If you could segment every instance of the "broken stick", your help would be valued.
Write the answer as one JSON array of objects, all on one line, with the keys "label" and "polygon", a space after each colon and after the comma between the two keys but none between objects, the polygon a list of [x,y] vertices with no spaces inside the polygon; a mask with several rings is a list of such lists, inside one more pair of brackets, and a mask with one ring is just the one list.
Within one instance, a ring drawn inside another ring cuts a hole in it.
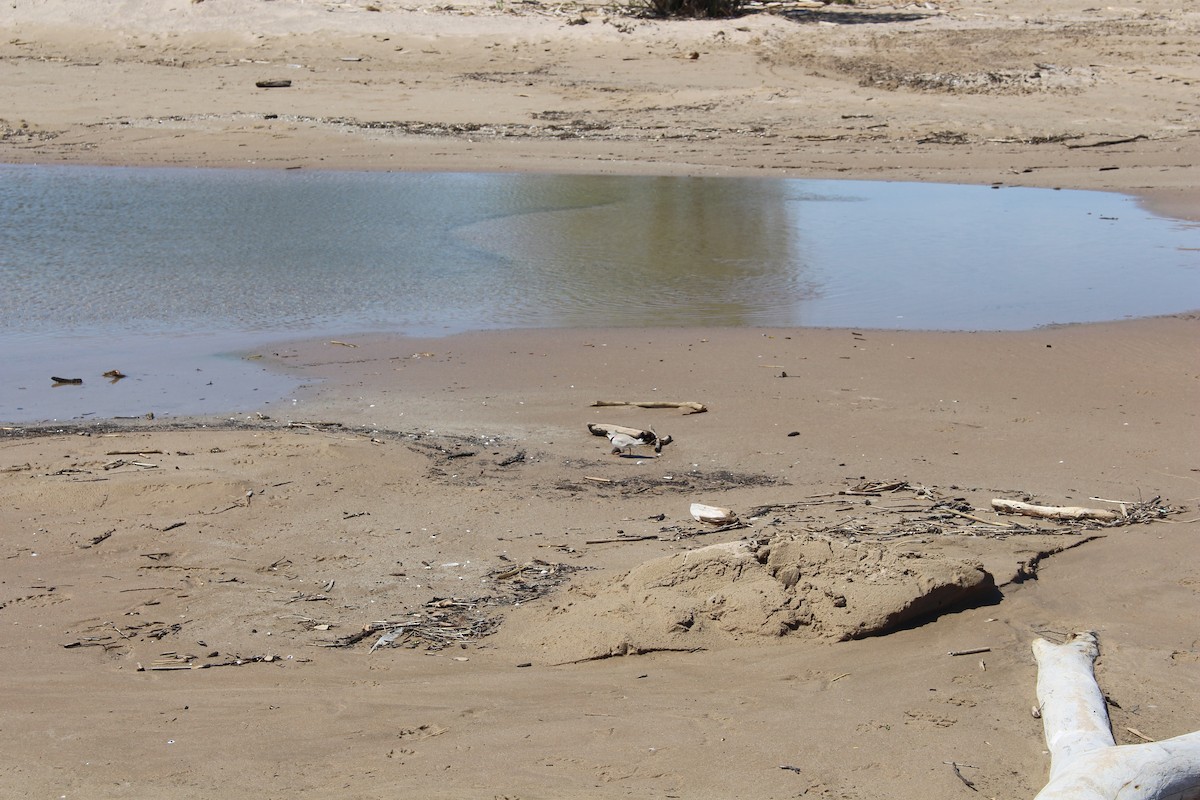
[{"label": "broken stick", "polygon": [[946,506],[938,506],[935,510],[955,515],[994,527],[1009,528],[1014,527],[1007,523],[992,521]]},{"label": "broken stick", "polygon": [[657,534],[651,534],[649,535],[627,536],[622,536],[607,538],[585,540],[585,545],[591,545],[613,543],[635,542],[660,539]]},{"label": "broken stick", "polygon": [[1116,521],[1122,519],[1122,515],[1118,512],[1105,509],[1096,509],[1081,507],[1055,506],[1042,506],[997,498],[991,500],[991,505],[997,512],[1023,515],[1058,520],[1085,520]]}]

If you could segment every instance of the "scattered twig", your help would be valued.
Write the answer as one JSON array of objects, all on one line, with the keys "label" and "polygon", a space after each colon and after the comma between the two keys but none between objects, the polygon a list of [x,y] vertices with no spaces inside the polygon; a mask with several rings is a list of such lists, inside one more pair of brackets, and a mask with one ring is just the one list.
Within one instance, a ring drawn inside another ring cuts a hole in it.
[{"label": "scattered twig", "polygon": [[657,534],[650,534],[649,535],[629,536],[623,536],[608,538],[585,540],[585,545],[590,545],[612,543],[633,542],[649,540],[656,540],[660,538]]},{"label": "scattered twig", "polygon": [[239,666],[255,663],[273,663],[281,661],[280,656],[272,655],[229,658],[223,661],[203,663],[195,663],[197,656],[191,655],[181,655],[174,653],[166,653],[152,661],[148,667],[137,664],[137,671],[162,671],[195,670],[233,666]]},{"label": "scattered twig", "polygon": [[959,767],[972,768],[977,768],[966,764],[961,765],[953,761],[947,761],[942,763],[944,763],[951,766],[955,774],[963,783],[966,787],[974,791],[978,791],[978,790],[974,783],[962,774]]},{"label": "scattered twig", "polygon": [[609,659],[609,658],[665,652],[691,653],[702,652],[707,649],[703,647],[634,647],[630,646],[621,648],[617,650],[568,661],[555,663],[550,665],[555,667],[573,665]]},{"label": "scattered twig", "polygon": [[92,538],[89,544],[83,545],[84,548],[89,548],[97,545],[108,539],[110,537],[115,533],[116,529],[110,529]]},{"label": "scattered twig", "polygon": [[1147,736],[1135,728],[1126,726],[1126,730],[1130,733],[1146,742],[1151,743],[1157,741]]},{"label": "scattered twig", "polygon": [[527,455],[523,449],[512,455],[496,463],[502,467],[509,466],[513,464],[525,461]]},{"label": "scattered twig", "polygon": [[1148,139],[1147,135],[1140,134],[1135,136],[1104,140],[1087,143],[1075,143],[1065,145],[1069,149],[1078,149],[1102,147],[1133,142]]},{"label": "scattered twig", "polygon": [[886,493],[894,493],[909,488],[909,482],[901,480],[894,480],[885,482],[866,482],[858,484],[850,489],[839,492],[839,494],[852,495],[870,495]]},{"label": "scattered twig", "polygon": [[981,653],[990,652],[992,648],[988,646],[982,646],[984,647],[979,647],[960,650],[949,651],[948,656],[960,656],[977,654]]},{"label": "scattered twig", "polygon": [[845,501],[833,499],[828,500],[815,500],[792,502],[775,503],[757,506],[746,512],[746,517],[758,517],[774,511],[792,510],[831,504],[839,504]]},{"label": "scattered twig", "polygon": [[319,646],[328,647],[349,647],[361,641],[369,636],[377,630],[373,625],[366,625],[360,630],[337,639],[331,642],[320,643]]},{"label": "scattered twig", "polygon": [[937,511],[945,512],[974,521],[991,526],[1002,528],[1013,528],[1011,524],[995,521],[988,520],[944,505],[937,507]]},{"label": "scattered twig", "polygon": [[747,523],[739,521],[735,521],[731,523],[710,529],[705,529],[679,533],[676,538],[682,539],[691,538],[747,528],[750,527]]},{"label": "scattered twig", "polygon": [[330,599],[324,594],[317,593],[311,594],[302,592],[291,598],[286,601],[288,604],[300,601],[308,602],[325,601]]}]

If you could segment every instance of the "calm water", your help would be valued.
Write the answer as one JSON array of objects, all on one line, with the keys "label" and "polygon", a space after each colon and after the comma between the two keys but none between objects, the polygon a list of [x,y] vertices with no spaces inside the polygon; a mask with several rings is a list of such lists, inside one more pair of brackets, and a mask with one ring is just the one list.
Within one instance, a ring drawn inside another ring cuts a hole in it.
[{"label": "calm water", "polygon": [[[422,335],[495,328],[626,326],[816,326],[996,330],[1179,312],[1200,307],[1200,226],[1154,217],[1129,198],[1104,193],[914,184],[718,178],[336,173],[0,166],[0,344],[3,354],[0,421],[131,413],[194,413],[256,407],[288,389],[235,357],[217,355],[277,338],[387,330]],[[104,390],[48,387],[50,374],[96,374],[99,365],[138,376]]]}]

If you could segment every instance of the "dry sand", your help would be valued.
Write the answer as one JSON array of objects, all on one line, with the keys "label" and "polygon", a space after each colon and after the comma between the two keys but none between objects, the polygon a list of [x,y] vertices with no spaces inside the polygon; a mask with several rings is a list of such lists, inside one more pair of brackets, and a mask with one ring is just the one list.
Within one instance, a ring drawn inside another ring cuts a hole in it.
[{"label": "dry sand", "polygon": [[[1199,317],[1185,316],[1001,335],[814,330],[607,330],[471,334],[436,340],[353,336],[277,347],[263,361],[308,383],[294,400],[234,419],[109,422],[51,432],[8,427],[1,442],[0,731],[4,796],[200,798],[229,792],[330,797],[960,797],[972,795],[948,761],[986,798],[1033,796],[1049,766],[1033,705],[1032,639],[1092,627],[1102,635],[1101,677],[1119,742],[1168,737],[1200,728],[1197,408]],[[0,160],[26,162],[377,169],[504,169],[624,173],[809,175],[1065,186],[1138,192],[1164,212],[1197,220],[1197,14],[1154,0],[1119,7],[1017,2],[809,10],[786,7],[725,22],[653,22],[598,7],[495,3],[413,8],[275,0],[100,4],[10,0],[0,21],[4,97]],[[1154,522],[1103,529],[996,517],[991,497],[1113,507],[1092,497],[1145,501],[1176,512]],[[661,452],[615,457],[587,423],[651,427],[675,440]],[[747,527],[717,532],[688,517],[695,500],[735,509]],[[590,406],[599,400],[701,401],[708,412]],[[414,629],[370,653],[382,630],[346,647],[326,647],[384,621]],[[902,619],[933,591],[940,616]],[[292,79],[289,89],[255,89],[255,80]],[[899,628],[885,635],[846,641],[879,625]]]}]

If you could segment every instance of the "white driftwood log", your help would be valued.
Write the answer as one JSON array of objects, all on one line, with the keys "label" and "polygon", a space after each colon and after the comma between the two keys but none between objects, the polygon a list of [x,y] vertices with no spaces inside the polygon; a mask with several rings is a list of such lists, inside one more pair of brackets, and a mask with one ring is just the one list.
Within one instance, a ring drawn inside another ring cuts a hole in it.
[{"label": "white driftwood log", "polygon": [[1192,800],[1200,797],[1200,731],[1153,743],[1117,746],[1112,734],[1105,700],[1095,679],[1094,664],[1099,652],[1095,633],[1080,632],[1061,645],[1038,639],[1032,646],[1038,666],[1037,694],[1051,761],[1050,779],[1035,800]]},{"label": "white driftwood log", "polygon": [[1112,510],[1064,506],[1043,506],[1002,499],[992,499],[991,504],[993,509],[999,512],[1062,520],[1075,520],[1090,519],[1106,521],[1115,521],[1122,518],[1121,514]]}]

